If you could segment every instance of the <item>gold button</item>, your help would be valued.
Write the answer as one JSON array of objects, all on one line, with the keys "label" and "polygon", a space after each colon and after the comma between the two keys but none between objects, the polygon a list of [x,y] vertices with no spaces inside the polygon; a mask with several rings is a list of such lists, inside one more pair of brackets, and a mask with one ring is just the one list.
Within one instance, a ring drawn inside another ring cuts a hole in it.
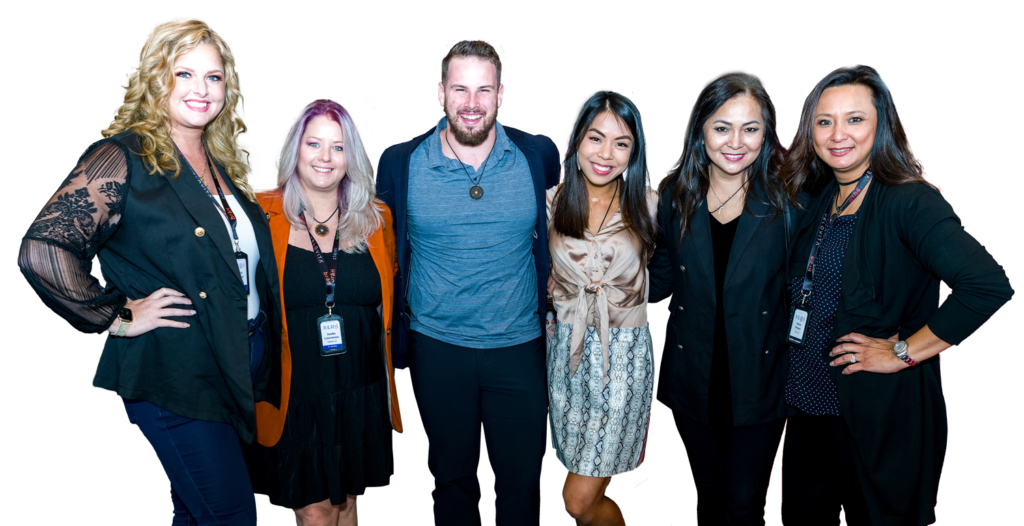
[{"label": "gold button", "polygon": [[202,227],[197,227],[194,231],[195,235],[198,237],[203,237],[205,234],[205,229]]},{"label": "gold button", "polygon": [[199,296],[201,299],[205,299],[207,298],[207,294],[203,291],[200,291]]}]

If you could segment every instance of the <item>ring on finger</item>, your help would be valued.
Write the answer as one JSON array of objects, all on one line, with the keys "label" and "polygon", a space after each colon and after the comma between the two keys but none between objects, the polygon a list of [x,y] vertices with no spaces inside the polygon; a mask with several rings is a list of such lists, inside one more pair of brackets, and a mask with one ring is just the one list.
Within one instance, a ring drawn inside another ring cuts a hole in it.
[{"label": "ring on finger", "polygon": [[850,365],[856,363],[857,359],[856,360],[856,355],[851,355]]}]

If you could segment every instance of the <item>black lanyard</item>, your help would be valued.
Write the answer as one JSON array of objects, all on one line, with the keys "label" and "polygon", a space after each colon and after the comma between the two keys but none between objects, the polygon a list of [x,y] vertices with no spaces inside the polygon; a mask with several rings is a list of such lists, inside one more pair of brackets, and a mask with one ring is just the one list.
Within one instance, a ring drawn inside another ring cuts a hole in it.
[{"label": "black lanyard", "polygon": [[[340,230],[336,229],[336,233],[333,245],[331,263],[329,268],[327,264],[321,250],[312,234],[307,229],[307,233],[310,238],[311,244],[326,283],[326,296],[325,305],[329,308],[329,315],[334,305],[335,288],[337,264],[340,239]],[[305,223],[304,213],[300,213],[299,216]]]},{"label": "black lanyard", "polygon": [[227,219],[231,228],[236,250],[237,252],[241,252],[237,230],[237,219],[230,206],[223,192],[211,162],[208,155],[206,161],[220,198],[220,203],[217,202],[217,198],[214,197],[200,177],[193,170],[193,172],[199,180],[204,190],[213,201],[215,206]]},{"label": "black lanyard", "polygon": [[[812,291],[815,260],[827,229],[831,228],[835,221],[855,199],[859,196],[873,177],[869,168],[860,179],[855,188],[848,197],[841,205],[837,207],[835,215],[831,215],[831,210],[827,210],[823,217],[817,233],[815,242],[811,249],[802,287],[802,293],[803,297],[801,303],[803,304]],[[830,205],[834,202],[838,186],[837,186],[830,199]]]}]

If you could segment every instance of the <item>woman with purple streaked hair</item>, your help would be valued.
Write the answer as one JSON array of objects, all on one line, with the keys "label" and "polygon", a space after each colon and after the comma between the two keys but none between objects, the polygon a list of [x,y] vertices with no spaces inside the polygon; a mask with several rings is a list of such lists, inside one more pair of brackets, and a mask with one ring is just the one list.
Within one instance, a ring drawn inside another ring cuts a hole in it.
[{"label": "woman with purple streaked hair", "polygon": [[356,499],[367,487],[388,485],[393,469],[391,433],[402,429],[393,375],[390,334],[394,276],[397,270],[391,210],[376,198],[372,167],[350,115],[341,105],[329,100],[318,100],[308,105],[290,130],[280,156],[277,189],[257,195],[269,222],[282,294],[281,377],[282,397],[280,408],[263,402],[256,405],[258,443],[247,455],[254,491],[268,495],[273,504],[294,509],[298,525],[356,525]]}]

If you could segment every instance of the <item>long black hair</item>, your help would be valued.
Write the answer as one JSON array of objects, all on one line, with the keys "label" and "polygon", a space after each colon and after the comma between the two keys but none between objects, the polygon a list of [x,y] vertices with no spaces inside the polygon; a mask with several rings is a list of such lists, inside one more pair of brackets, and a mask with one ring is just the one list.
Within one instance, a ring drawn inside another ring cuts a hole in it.
[{"label": "long black hair", "polygon": [[925,180],[921,165],[914,156],[899,118],[891,93],[876,70],[869,66],[859,65],[851,68],[839,68],[830,73],[817,84],[805,100],[799,126],[788,155],[781,176],[786,183],[787,190],[793,193],[802,189],[813,195],[817,194],[835,177],[832,169],[818,157],[814,147],[814,116],[819,99],[826,89],[846,85],[861,85],[870,89],[877,114],[877,125],[871,154],[870,165],[874,178],[885,186],[913,182],[932,185]]},{"label": "long black hair", "polygon": [[649,180],[646,158],[645,141],[640,114],[636,106],[626,97],[613,91],[599,91],[589,98],[583,106],[577,119],[569,142],[570,146],[563,162],[564,180],[556,198],[556,206],[553,216],[553,225],[556,231],[567,237],[582,239],[587,226],[590,210],[585,176],[580,170],[577,158],[577,152],[594,120],[601,113],[610,112],[628,127],[634,139],[620,198],[620,213],[625,226],[637,242],[642,261],[646,261],[653,253],[656,228],[648,206],[647,195]]},{"label": "long black hair", "polygon": [[[776,117],[774,105],[758,78],[749,74],[736,72],[726,74],[714,80],[701,91],[691,113],[687,129],[684,148],[680,158],[667,177],[662,180],[659,190],[662,199],[671,198],[673,209],[680,217],[680,236],[688,231],[692,220],[706,196],[710,183],[710,159],[706,150],[704,134],[704,123],[724,104],[735,97],[750,96],[756,100],[761,110],[761,119],[764,123],[762,144],[758,156],[748,170],[750,181],[758,184],[767,203],[775,209],[775,218],[781,213],[789,201],[794,202],[795,194],[787,196],[778,174],[784,159],[785,149],[779,141],[776,130]],[[746,200],[762,198],[748,188]],[[745,202],[744,210],[749,212]]]}]

